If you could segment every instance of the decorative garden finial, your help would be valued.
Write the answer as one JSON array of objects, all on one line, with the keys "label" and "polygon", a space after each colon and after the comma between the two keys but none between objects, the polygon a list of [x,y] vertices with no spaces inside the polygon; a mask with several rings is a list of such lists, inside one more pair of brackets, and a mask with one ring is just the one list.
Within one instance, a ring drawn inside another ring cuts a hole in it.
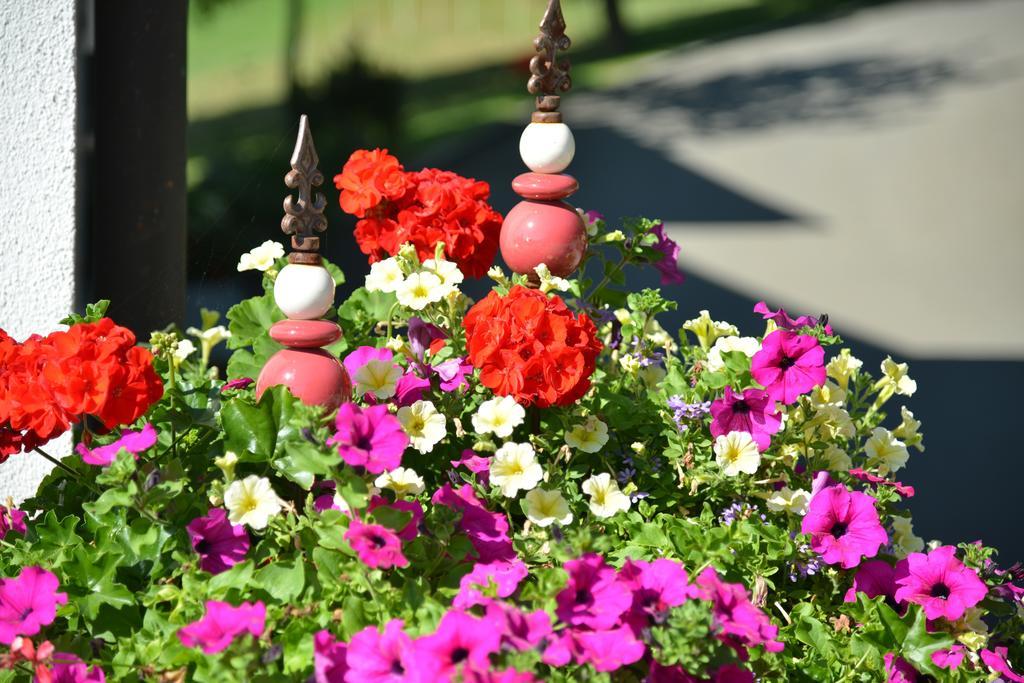
[{"label": "decorative garden finial", "polygon": [[274,300],[287,319],[275,323],[268,332],[273,339],[286,347],[273,355],[263,367],[257,381],[258,397],[270,386],[285,385],[306,404],[335,408],[351,395],[351,381],[341,362],[322,348],[341,338],[342,330],[334,321],[320,319],[334,304],[335,284],[333,277],[323,266],[319,253],[320,239],[314,233],[326,231],[327,223],[323,213],[326,201],[322,193],[312,191],[325,180],[318,167],[318,159],[306,115],[301,115],[298,138],[290,162],[292,170],[285,175],[285,185],[298,191],[298,199],[289,194],[284,201],[285,215],[280,224],[284,233],[292,236],[292,251],[288,258],[289,262],[280,272],[274,282]]},{"label": "decorative garden finial", "polygon": [[323,213],[326,206],[326,199],[323,193],[312,191],[323,183],[324,177],[318,167],[319,160],[314,144],[307,116],[302,114],[295,147],[290,161],[291,169],[285,177],[285,184],[290,188],[298,190],[298,200],[290,193],[284,200],[285,215],[281,222],[281,228],[286,235],[291,235],[292,252],[288,257],[290,263],[313,265],[320,265],[319,247],[321,239],[313,234],[326,231],[327,222]]},{"label": "decorative garden finial", "polygon": [[531,59],[530,66],[531,77],[528,82],[528,91],[537,96],[537,110],[532,117],[532,121],[539,123],[550,123],[561,122],[561,115],[558,111],[560,100],[559,93],[567,92],[571,88],[570,65],[568,60],[558,61],[558,52],[568,50],[572,43],[565,33],[566,25],[559,0],[550,0],[540,25],[540,33],[534,40],[534,45],[538,54]]},{"label": "decorative garden finial", "polygon": [[554,276],[568,277],[576,270],[587,248],[586,228],[580,215],[572,206],[563,201],[578,189],[576,178],[562,172],[571,164],[575,151],[575,142],[571,130],[562,120],[559,93],[567,92],[571,86],[568,60],[559,61],[558,52],[568,49],[570,41],[565,33],[566,25],[559,0],[549,0],[534,46],[537,52],[530,62],[529,92],[537,96],[537,107],[520,140],[520,156],[531,172],[518,175],[511,186],[523,200],[508,213],[504,221],[500,237],[501,254],[506,263],[514,272],[527,275],[532,283],[538,283],[536,268],[543,263]]}]

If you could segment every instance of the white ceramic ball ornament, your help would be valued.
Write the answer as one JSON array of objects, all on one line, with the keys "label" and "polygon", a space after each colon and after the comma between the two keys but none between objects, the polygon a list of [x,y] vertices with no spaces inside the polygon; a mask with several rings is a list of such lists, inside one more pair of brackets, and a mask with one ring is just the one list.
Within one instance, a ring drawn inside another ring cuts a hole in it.
[{"label": "white ceramic ball ornament", "polygon": [[561,173],[569,166],[573,159],[575,151],[575,141],[570,129],[565,123],[542,123],[532,122],[524,130],[520,140],[520,154],[524,163],[532,172],[547,174]]},{"label": "white ceramic ball ornament", "polygon": [[289,263],[279,273],[274,284],[274,298],[277,305],[288,318],[298,320],[311,320],[322,317],[334,303],[335,285],[330,273],[324,268],[319,266]]}]

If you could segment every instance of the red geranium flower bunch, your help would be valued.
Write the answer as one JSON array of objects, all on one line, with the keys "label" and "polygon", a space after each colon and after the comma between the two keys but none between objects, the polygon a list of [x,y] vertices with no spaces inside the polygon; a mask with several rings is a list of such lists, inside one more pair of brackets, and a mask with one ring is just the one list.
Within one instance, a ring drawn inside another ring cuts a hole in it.
[{"label": "red geranium flower bunch", "polygon": [[602,348],[595,324],[585,313],[575,316],[558,295],[549,297],[539,291],[516,285],[503,297],[492,291],[466,313],[464,322],[467,338],[468,356],[472,364],[481,370],[480,381],[499,395],[510,395],[523,404],[535,404],[543,407],[571,404],[581,398],[590,387],[590,378],[595,368],[595,361]]},{"label": "red geranium flower bunch", "polygon": [[20,344],[0,329],[0,463],[12,454],[37,447],[62,434],[86,415],[93,415],[101,421],[106,429],[133,422],[147,410],[163,393],[162,381],[152,367],[153,356],[148,350],[136,346],[135,334],[106,317],[94,323],[78,323],[63,331],[55,332],[45,337],[34,335]]},{"label": "red geranium flower bunch", "polygon": [[355,151],[334,180],[341,193],[339,201],[343,211],[359,218],[354,234],[362,252],[368,255],[370,263],[395,255],[402,244],[409,242],[415,246],[421,261],[433,257],[436,244],[443,242],[447,259],[456,262],[462,272],[469,277],[482,277],[493,263],[498,245],[502,216],[488,204],[489,186],[486,182],[465,178],[454,173],[435,169],[407,172],[395,157],[380,149]]}]

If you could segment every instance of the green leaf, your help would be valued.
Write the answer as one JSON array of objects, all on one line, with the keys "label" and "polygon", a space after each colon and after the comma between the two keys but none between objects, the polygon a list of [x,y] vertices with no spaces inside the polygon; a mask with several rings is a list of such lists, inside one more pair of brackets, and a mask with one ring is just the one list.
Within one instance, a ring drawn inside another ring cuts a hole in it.
[{"label": "green leaf", "polygon": [[132,507],[134,500],[134,496],[137,492],[137,488],[134,482],[129,482],[125,488],[114,488],[106,490],[96,501],[89,503],[84,503],[82,508],[91,514],[98,517],[104,515],[115,507]]},{"label": "green leaf", "polygon": [[111,302],[105,298],[94,303],[87,304],[86,308],[86,312],[84,316],[73,313],[61,320],[60,323],[66,325],[72,325],[80,323],[93,323],[98,321],[104,317]]},{"label": "green leaf", "polygon": [[239,396],[224,402],[220,416],[227,449],[235,452],[241,460],[258,461],[270,460],[274,452],[277,432],[274,422],[271,401],[265,401],[255,406]]},{"label": "green leaf", "polygon": [[231,336],[227,341],[228,349],[238,349],[252,346],[257,338],[266,334],[270,327],[277,321],[284,319],[284,315],[274,302],[272,293],[268,292],[261,296],[248,299],[241,302],[230,308],[227,313]]},{"label": "green leaf", "polygon": [[232,589],[237,589],[241,592],[245,592],[247,588],[251,583],[254,573],[254,567],[251,559],[230,568],[226,571],[217,574],[210,579],[207,586],[209,597],[214,598],[222,597]]},{"label": "green leaf", "polygon": [[259,570],[256,575],[256,579],[269,594],[282,603],[287,603],[297,599],[302,593],[305,583],[305,565],[301,557],[297,559],[272,562]]},{"label": "green leaf", "polygon": [[284,455],[272,461],[274,468],[287,478],[298,484],[306,490],[310,489],[316,476],[324,476],[332,473],[332,468],[341,461],[336,453],[325,454],[315,445],[305,441],[295,441],[287,443],[284,447]]},{"label": "green leaf", "polygon": [[343,271],[335,264],[323,258],[322,263],[323,267],[330,273],[336,286],[344,284],[346,280]]},{"label": "green leaf", "polygon": [[941,680],[944,675],[943,670],[936,666],[932,660],[931,655],[938,650],[950,648],[955,641],[949,633],[943,632],[929,633],[927,629],[927,619],[922,609],[917,606],[913,606],[902,621],[909,626],[902,648],[902,655],[920,672],[930,674]]}]

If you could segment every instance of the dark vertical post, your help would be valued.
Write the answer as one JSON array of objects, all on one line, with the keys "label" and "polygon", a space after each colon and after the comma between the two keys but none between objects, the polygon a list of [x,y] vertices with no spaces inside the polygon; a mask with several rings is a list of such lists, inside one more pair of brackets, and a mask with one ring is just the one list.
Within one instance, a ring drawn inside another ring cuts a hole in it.
[{"label": "dark vertical post", "polygon": [[184,323],[186,287],[186,68],[187,0],[165,0],[145,2],[103,0],[95,3],[95,56],[93,64],[91,101],[94,115],[95,151],[90,170],[94,179],[88,232],[90,297],[112,299],[111,315],[146,339],[149,331],[173,322]]}]

